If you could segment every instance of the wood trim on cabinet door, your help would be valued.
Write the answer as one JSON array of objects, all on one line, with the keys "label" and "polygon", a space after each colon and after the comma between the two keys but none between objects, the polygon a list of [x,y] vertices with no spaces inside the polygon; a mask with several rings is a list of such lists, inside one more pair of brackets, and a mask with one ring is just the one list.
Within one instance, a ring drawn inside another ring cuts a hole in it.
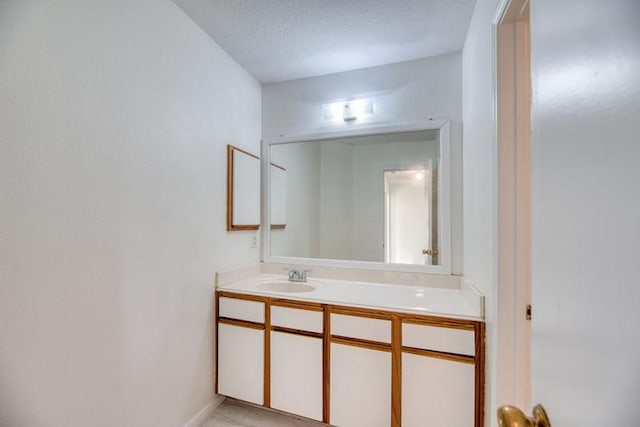
[{"label": "wood trim on cabinet door", "polygon": [[265,330],[265,325],[261,323],[254,322],[223,317],[218,317],[218,324],[224,324],[252,329],[261,330]]},{"label": "wood trim on cabinet door", "polygon": [[215,371],[214,384],[214,390],[215,394],[218,394],[218,380],[219,374],[218,376],[219,371],[218,367],[219,353],[219,327],[218,329],[219,321],[219,303],[220,295],[217,291],[214,296],[215,306],[215,326],[214,330],[215,336],[215,354],[214,367]]},{"label": "wood trim on cabinet door", "polygon": [[477,321],[457,319],[448,319],[431,316],[427,316],[407,314],[402,314],[403,323],[410,324],[428,326],[443,327],[451,329],[457,329],[474,331]]},{"label": "wood trim on cabinet door", "polygon": [[325,305],[323,313],[323,412],[322,421],[326,424],[330,424],[330,348],[331,342],[330,331],[331,313],[328,306]]},{"label": "wood trim on cabinet door", "polygon": [[402,427],[402,368],[402,319],[398,316],[393,316],[392,321],[392,333],[391,340],[392,354],[392,367],[391,372],[392,378],[391,401],[391,427]]},{"label": "wood trim on cabinet door", "polygon": [[486,349],[485,328],[486,326],[484,322],[475,322],[475,351],[476,349],[475,359],[475,427],[484,427],[485,396],[485,353]]},{"label": "wood trim on cabinet door", "polygon": [[274,332],[278,332],[296,335],[314,338],[322,339],[325,335],[323,333],[300,330],[292,328],[277,326],[271,326],[270,330]]},{"label": "wood trim on cabinet door", "polygon": [[283,299],[271,299],[271,305],[280,307],[296,309],[311,311],[324,311],[324,305],[320,303],[316,303],[300,301],[296,301]]},{"label": "wood trim on cabinet door", "polygon": [[271,306],[269,302],[266,302],[264,306],[265,312],[265,325],[264,348],[264,373],[263,388],[263,405],[269,409],[271,406],[270,400],[271,384],[271,355],[270,351],[271,347]]},{"label": "wood trim on cabinet door", "polygon": [[474,356],[462,355],[458,354],[439,351],[422,349],[418,348],[410,347],[402,347],[402,352],[416,355],[421,356],[435,358],[450,361],[471,364],[476,365],[476,360]]},{"label": "wood trim on cabinet door", "polygon": [[349,307],[339,306],[335,306],[331,305],[329,307],[332,314],[344,315],[376,319],[383,320],[391,320],[393,313],[386,311],[372,309]]},{"label": "wood trim on cabinet door", "polygon": [[268,297],[239,293],[232,292],[220,290],[218,290],[217,293],[220,297],[224,297],[234,299],[253,301],[267,303],[271,301],[272,299]]},{"label": "wood trim on cabinet door", "polygon": [[391,352],[392,350],[391,344],[385,343],[356,338],[342,336],[330,335],[330,342],[333,343],[368,349],[376,350],[380,351]]}]

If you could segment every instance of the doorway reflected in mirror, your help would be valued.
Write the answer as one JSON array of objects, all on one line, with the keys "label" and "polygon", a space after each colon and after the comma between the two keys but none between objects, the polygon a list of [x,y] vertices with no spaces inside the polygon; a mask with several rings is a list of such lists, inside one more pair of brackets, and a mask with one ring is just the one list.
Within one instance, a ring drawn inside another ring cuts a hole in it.
[{"label": "doorway reflected in mirror", "polygon": [[385,263],[437,265],[437,250],[432,249],[437,247],[437,218],[437,207],[435,201],[434,183],[435,179],[431,162],[428,169],[394,170],[384,171],[384,235]]}]

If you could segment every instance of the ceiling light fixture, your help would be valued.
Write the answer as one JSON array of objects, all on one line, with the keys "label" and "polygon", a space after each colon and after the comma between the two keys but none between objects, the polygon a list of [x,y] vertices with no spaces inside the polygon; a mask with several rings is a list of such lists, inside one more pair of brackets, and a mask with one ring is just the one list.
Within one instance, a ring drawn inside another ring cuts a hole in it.
[{"label": "ceiling light fixture", "polygon": [[323,104],[322,107],[323,118],[330,121],[341,120],[347,122],[356,121],[359,117],[374,114],[373,103],[371,99],[357,99],[352,100]]}]

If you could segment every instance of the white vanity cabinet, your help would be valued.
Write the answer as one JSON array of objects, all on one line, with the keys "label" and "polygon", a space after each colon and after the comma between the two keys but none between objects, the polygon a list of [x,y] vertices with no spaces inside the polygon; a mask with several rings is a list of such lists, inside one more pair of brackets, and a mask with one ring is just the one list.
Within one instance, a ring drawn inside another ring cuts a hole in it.
[{"label": "white vanity cabinet", "polygon": [[330,421],[332,425],[348,427],[389,427],[391,418],[391,352],[342,344],[331,343]]},{"label": "white vanity cabinet", "polygon": [[442,426],[453,427],[469,427],[474,425],[474,404],[475,376],[473,364],[430,357],[403,352],[402,359],[402,427]]},{"label": "white vanity cabinet", "polygon": [[264,402],[265,330],[265,302],[238,298],[218,297],[217,302],[217,371],[217,393],[260,405]]},{"label": "white vanity cabinet", "polygon": [[323,420],[323,339],[319,338],[274,331],[271,334],[271,363],[270,382],[271,392],[270,399],[272,408],[299,415],[319,421]]},{"label": "white vanity cabinet", "polygon": [[392,356],[391,351],[392,325],[390,316],[375,316],[362,311],[335,307],[330,310],[330,420],[333,425],[349,427],[388,427],[391,422],[392,396]]},{"label": "white vanity cabinet", "polygon": [[271,305],[270,310],[270,402],[271,408],[299,415],[319,421],[323,421],[323,380],[324,376],[323,367],[323,312],[321,306],[314,306],[304,307],[299,305],[289,306]]},{"label": "white vanity cabinet", "polygon": [[217,291],[217,393],[341,427],[482,427],[484,420],[484,322],[320,303]]},{"label": "white vanity cabinet", "polygon": [[452,427],[465,427],[474,425],[476,414],[476,342],[474,329],[457,324],[447,327],[442,325],[422,324],[418,323],[402,323],[401,402],[403,427],[443,426]]},{"label": "white vanity cabinet", "polygon": [[218,393],[227,396],[262,405],[263,401],[264,361],[264,330],[226,324],[218,324],[218,362],[217,366],[218,384]]}]

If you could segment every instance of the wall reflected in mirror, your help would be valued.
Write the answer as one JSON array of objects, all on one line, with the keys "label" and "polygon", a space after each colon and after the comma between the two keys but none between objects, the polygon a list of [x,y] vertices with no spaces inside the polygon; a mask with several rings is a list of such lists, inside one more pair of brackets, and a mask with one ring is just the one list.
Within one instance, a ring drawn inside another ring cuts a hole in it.
[{"label": "wall reflected in mirror", "polygon": [[286,226],[286,217],[287,205],[286,201],[287,197],[287,185],[286,168],[278,164],[271,162],[270,165],[270,192],[271,202],[270,211],[271,229],[284,229]]},{"label": "wall reflected in mirror", "polygon": [[[440,155],[438,130],[421,131],[298,142],[270,146],[270,161],[282,168],[270,167],[271,192],[270,209],[273,226],[286,217],[286,227],[271,227],[270,256],[332,259],[422,265],[438,265],[438,180]],[[286,169],[286,181],[281,173]]]}]

